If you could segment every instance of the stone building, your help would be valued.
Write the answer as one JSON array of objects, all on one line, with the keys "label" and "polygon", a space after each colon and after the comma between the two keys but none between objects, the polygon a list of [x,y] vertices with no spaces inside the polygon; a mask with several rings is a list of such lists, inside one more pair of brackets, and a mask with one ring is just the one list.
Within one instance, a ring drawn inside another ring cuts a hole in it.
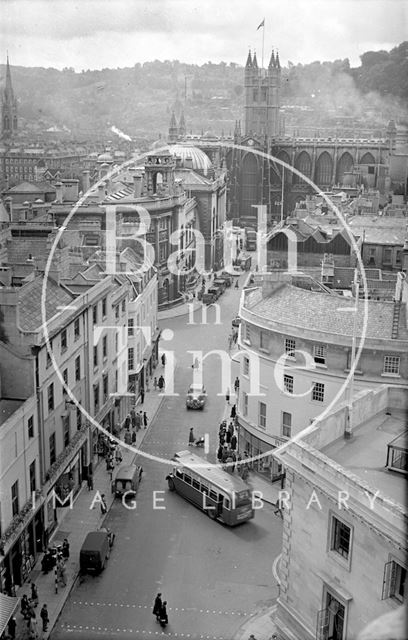
[{"label": "stone building", "polygon": [[[343,640],[364,637],[379,638],[378,629],[371,628],[372,635],[360,632],[378,616],[396,613],[406,604],[407,542],[406,536],[407,514],[405,489],[407,469],[407,442],[406,419],[408,398],[406,390],[393,385],[380,385],[360,392],[353,399],[354,427],[350,438],[347,428],[349,409],[346,403],[339,403],[320,420],[305,428],[300,437],[279,448],[273,455],[286,470],[285,494],[281,494],[283,510],[283,541],[279,572],[280,586],[275,622],[280,636],[286,640]],[[389,638],[395,635],[380,635]]]},{"label": "stone building", "polygon": [[[253,274],[254,286],[244,290],[240,308],[241,323],[238,342],[240,349],[236,358],[239,362],[240,393],[238,406],[239,442],[240,451],[247,451],[250,456],[263,456],[254,462],[254,469],[273,481],[281,477],[282,470],[271,454],[274,448],[298,433],[308,424],[324,414],[339,401],[363,389],[375,387],[387,381],[406,390],[408,383],[408,366],[407,285],[402,275],[397,284],[394,302],[367,300],[367,313],[365,322],[364,301],[360,300],[356,311],[355,300],[331,292],[312,278],[304,275],[281,274]],[[352,377],[353,352],[360,356]]]}]

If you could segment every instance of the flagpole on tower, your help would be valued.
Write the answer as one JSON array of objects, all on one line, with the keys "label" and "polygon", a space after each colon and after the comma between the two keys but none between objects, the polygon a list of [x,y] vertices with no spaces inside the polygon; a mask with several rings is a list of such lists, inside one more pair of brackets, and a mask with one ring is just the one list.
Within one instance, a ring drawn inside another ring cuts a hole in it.
[{"label": "flagpole on tower", "polygon": [[261,67],[263,70],[264,64],[264,37],[265,23],[265,19],[264,17],[262,21],[257,28],[258,31],[261,27],[262,29],[262,35],[263,33],[262,40],[262,58],[261,63],[262,63]]}]

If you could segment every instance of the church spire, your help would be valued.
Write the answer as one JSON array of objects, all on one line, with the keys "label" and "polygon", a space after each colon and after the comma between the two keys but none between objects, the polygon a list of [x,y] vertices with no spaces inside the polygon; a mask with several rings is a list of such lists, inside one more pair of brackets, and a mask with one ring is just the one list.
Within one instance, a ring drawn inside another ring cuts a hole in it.
[{"label": "church spire", "polygon": [[258,65],[257,61],[256,52],[254,52],[252,63],[252,66],[256,69],[258,69]]},{"label": "church spire", "polygon": [[179,122],[178,133],[181,138],[184,138],[186,134],[186,125],[185,120],[184,111],[182,111]]},{"label": "church spire", "polygon": [[279,53],[277,51],[276,58],[276,66],[279,70],[281,68],[280,63],[279,57]]},{"label": "church spire", "polygon": [[11,73],[8,54],[7,52],[6,71],[6,79],[5,86],[2,98],[2,103],[1,114],[2,118],[1,125],[2,135],[9,136],[17,131],[17,103],[12,86]]},{"label": "church spire", "polygon": [[178,141],[177,140],[179,131],[176,120],[174,111],[172,111],[168,133],[168,141],[169,143]]}]

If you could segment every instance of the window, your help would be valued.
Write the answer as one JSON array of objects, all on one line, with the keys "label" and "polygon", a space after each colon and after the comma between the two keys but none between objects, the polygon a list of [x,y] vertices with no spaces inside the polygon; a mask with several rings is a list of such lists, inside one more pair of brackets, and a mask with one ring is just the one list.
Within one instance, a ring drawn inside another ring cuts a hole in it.
[{"label": "window", "polygon": [[248,415],[248,394],[245,392],[243,392],[243,415],[246,416]]},{"label": "window", "polygon": [[384,248],[383,251],[383,263],[386,264],[391,264],[392,260],[392,252],[391,248]]},{"label": "window", "polygon": [[[66,386],[68,387],[68,369],[65,369],[62,374],[63,379]],[[67,394],[67,391],[64,385],[62,388],[62,392],[63,394]]]},{"label": "window", "polygon": [[80,322],[79,318],[77,318],[74,323],[74,339],[77,340],[79,339],[80,335]]},{"label": "window", "polygon": [[167,259],[167,248],[168,250],[167,244],[163,243],[161,243],[159,247],[159,259],[161,262]]},{"label": "window", "polygon": [[313,401],[322,402],[324,401],[324,385],[323,383],[315,382],[313,386],[312,393],[312,399]]},{"label": "window", "polygon": [[318,364],[321,364],[325,365],[326,363],[326,359],[327,349],[326,345],[315,344],[313,348],[314,362]]},{"label": "window", "polygon": [[94,405],[95,414],[99,409],[99,384],[97,383],[93,385]]},{"label": "window", "polygon": [[106,318],[107,312],[107,301],[106,297],[102,299],[102,317],[103,319]]},{"label": "window", "polygon": [[399,562],[392,560],[385,564],[384,571],[383,586],[382,599],[393,598],[402,604],[405,600],[405,588],[407,573],[406,567],[402,566]]},{"label": "window", "polygon": [[184,474],[184,480],[186,483],[191,485],[192,481],[191,476],[186,474],[185,472]]},{"label": "window", "polygon": [[392,374],[399,375],[400,369],[400,358],[399,356],[395,356],[387,355],[388,356],[384,356],[384,360],[383,373],[386,374]]},{"label": "window", "polygon": [[351,550],[351,528],[343,522],[332,515],[331,530],[331,540],[330,549],[336,552],[344,558],[348,560]]},{"label": "window", "polygon": [[123,299],[122,302],[122,313],[125,313],[126,309],[126,299]]},{"label": "window", "polygon": [[49,439],[49,445],[50,461],[50,465],[51,465],[55,462],[56,458],[56,435],[54,431],[50,436]]},{"label": "window", "polygon": [[198,489],[196,490],[200,490],[200,484],[198,480],[194,478],[193,477],[192,484],[193,488]]},{"label": "window", "polygon": [[131,318],[129,318],[128,321],[128,334],[129,336],[133,336],[134,334],[134,320]]},{"label": "window", "polygon": [[30,464],[29,469],[29,476],[30,490],[31,494],[36,491],[36,465],[35,460]]},{"label": "window", "polygon": [[54,409],[54,387],[53,383],[51,383],[48,388],[47,393],[47,399],[48,411],[53,411]]},{"label": "window", "polygon": [[266,404],[262,402],[259,402],[258,419],[258,426],[261,428],[266,429]]},{"label": "window", "polygon": [[33,438],[34,436],[34,423],[33,416],[30,416],[28,419],[27,428],[28,426],[28,436],[29,438]]},{"label": "window", "polygon": [[65,328],[61,333],[61,353],[63,353],[66,351],[67,347],[67,332]]},{"label": "window", "polygon": [[249,326],[246,322],[245,327],[245,341],[250,342],[251,342],[251,333],[250,324]]},{"label": "window", "polygon": [[107,358],[107,336],[105,335],[102,340],[102,352],[103,360],[106,360]]},{"label": "window", "polygon": [[115,319],[119,320],[119,305],[116,305],[115,308]]},{"label": "window", "polygon": [[64,448],[65,448],[69,445],[70,439],[70,419],[69,415],[65,415],[67,416],[63,416],[62,420],[63,434],[63,440]]},{"label": "window", "polygon": [[249,365],[250,363],[249,358],[245,357],[243,359],[243,375],[249,376]]},{"label": "window", "polygon": [[284,390],[288,393],[293,394],[294,384],[294,377],[286,374],[284,374],[283,383],[284,381]]},{"label": "window", "polygon": [[287,356],[295,358],[295,354],[296,344],[295,340],[290,338],[285,338],[284,344],[285,348],[285,352]]},{"label": "window", "polygon": [[97,368],[98,366],[98,345],[95,345],[93,348],[93,364],[94,368]]},{"label": "window", "polygon": [[118,343],[119,345],[118,333],[119,332],[115,331],[115,353],[119,352],[118,351]]},{"label": "window", "polygon": [[19,513],[19,497],[18,480],[16,480],[16,482],[12,485],[11,490],[12,514],[13,517]]},{"label": "window", "polygon": [[81,377],[81,365],[80,356],[77,356],[75,359],[75,381],[79,381]]},{"label": "window", "polygon": [[97,317],[98,316],[97,309],[97,305],[94,305],[93,308],[92,312],[93,318],[93,324],[96,325],[98,320]]},{"label": "window", "polygon": [[282,436],[290,438],[291,437],[292,419],[292,414],[287,412],[282,411]]},{"label": "window", "polygon": [[134,368],[134,348],[129,348],[128,351],[128,368],[129,370],[133,370]]},{"label": "window", "polygon": [[261,331],[260,334],[260,348],[263,349],[268,350],[269,348],[269,337],[267,333],[263,331]]},{"label": "window", "polygon": [[108,374],[104,374],[102,383],[103,389],[103,400],[104,404],[108,399],[109,391],[109,385]]},{"label": "window", "polygon": [[76,424],[77,430],[80,430],[82,426],[82,412],[80,408],[78,406],[76,409]]}]

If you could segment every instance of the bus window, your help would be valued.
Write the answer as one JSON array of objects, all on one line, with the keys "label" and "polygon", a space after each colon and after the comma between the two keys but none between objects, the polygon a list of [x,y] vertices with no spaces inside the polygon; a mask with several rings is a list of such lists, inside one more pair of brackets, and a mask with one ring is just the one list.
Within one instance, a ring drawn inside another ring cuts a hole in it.
[{"label": "bus window", "polygon": [[215,491],[211,490],[209,494],[210,498],[216,501],[217,499],[217,495]]},{"label": "bus window", "polygon": [[191,485],[191,476],[190,476],[186,474],[184,474],[184,480],[186,483]]},{"label": "bus window", "polygon": [[192,481],[192,486],[196,489],[200,490],[200,482],[199,484],[198,480],[194,479]]},{"label": "bus window", "polygon": [[203,484],[201,484],[201,492],[206,494],[207,496],[209,492],[209,490],[208,486],[207,486]]},{"label": "bus window", "polygon": [[183,477],[183,473],[182,468],[181,470],[178,466],[176,469],[176,475],[181,478]]}]

